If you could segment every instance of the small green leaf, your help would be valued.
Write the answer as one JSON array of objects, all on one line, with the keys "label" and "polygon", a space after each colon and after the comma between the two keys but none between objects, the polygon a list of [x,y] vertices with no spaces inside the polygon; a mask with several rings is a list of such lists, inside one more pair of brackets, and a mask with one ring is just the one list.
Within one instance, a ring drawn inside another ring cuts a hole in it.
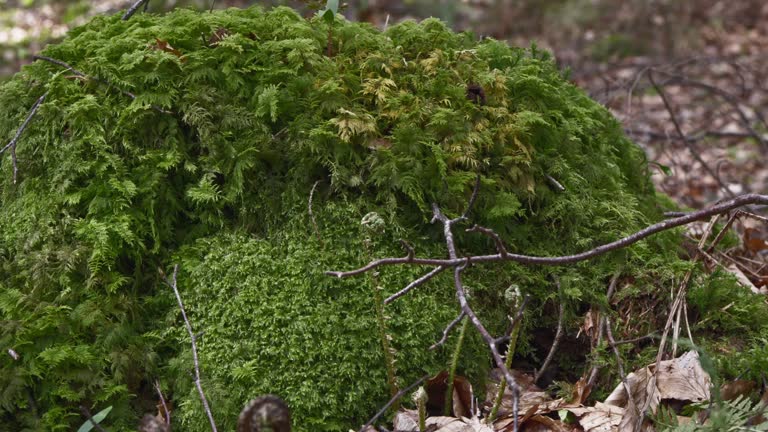
[{"label": "small green leaf", "polygon": [[337,0],[328,0],[325,9],[318,12],[322,17],[328,24],[332,24],[334,21],[336,13],[338,13],[339,1]]},{"label": "small green leaf", "polygon": [[672,169],[668,166],[661,164],[657,162],[651,162],[648,164],[658,167],[666,176],[670,176],[673,174]]},{"label": "small green leaf", "polygon": [[109,413],[114,407],[110,406],[99,412],[92,417],[93,423],[90,418],[79,428],[77,432],[88,432],[92,430],[94,426],[93,422],[99,423],[104,420]]},{"label": "small green leaf", "polygon": [[326,4],[326,10],[330,10],[331,11],[335,14],[338,12],[339,2],[338,0],[328,0]]}]

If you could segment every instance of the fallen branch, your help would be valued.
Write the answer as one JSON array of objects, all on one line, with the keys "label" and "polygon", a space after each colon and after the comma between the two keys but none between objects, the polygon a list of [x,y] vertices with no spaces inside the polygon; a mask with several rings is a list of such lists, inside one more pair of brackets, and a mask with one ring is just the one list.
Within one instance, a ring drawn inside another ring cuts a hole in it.
[{"label": "fallen branch", "polygon": [[635,233],[616,241],[599,246],[584,252],[571,255],[548,257],[533,256],[509,253],[460,257],[450,257],[446,259],[406,257],[378,259],[370,262],[364,266],[350,271],[325,271],[326,275],[342,278],[359,275],[382,266],[407,264],[416,265],[455,267],[465,265],[469,261],[474,264],[508,261],[531,265],[559,266],[572,264],[590,259],[612,251],[624,248],[657,233],[688,224],[717,214],[721,214],[751,204],[759,204],[768,205],[768,195],[754,194],[745,194],[700,210],[683,214],[649,226]]},{"label": "fallen branch", "polygon": [[[128,91],[121,89],[113,84],[108,80],[96,77],[92,77],[76,69],[64,62],[50,57],[39,55],[34,55],[32,60],[42,60],[64,68],[81,78],[93,80],[111,89],[115,89],[125,96],[129,97],[133,100],[137,99],[136,95]],[[174,113],[166,110],[156,105],[150,105],[151,108],[161,113],[173,115]]]},{"label": "fallen branch", "polygon": [[313,208],[313,200],[315,191],[317,186],[320,181],[318,179],[313,185],[310,192],[308,200],[308,213],[310,217],[314,230],[317,239],[321,247],[324,247],[322,239],[320,235],[319,228],[314,215]]},{"label": "fallen branch", "polygon": [[548,354],[543,363],[541,367],[535,374],[534,379],[534,383],[537,383],[541,377],[544,371],[546,370],[554,356],[554,353],[558,350],[560,342],[562,338],[563,334],[564,306],[561,301],[559,308],[559,312],[557,328],[555,336]]},{"label": "fallen branch", "polygon": [[433,345],[429,347],[429,350],[433,350],[441,346],[445,343],[450,332],[462,319],[466,317],[466,313],[462,311],[458,316],[447,325],[443,331],[441,339]]},{"label": "fallen branch", "polygon": [[137,0],[123,15],[121,19],[124,21],[127,20],[135,14],[142,5],[144,6],[145,12],[148,5],[148,0]]},{"label": "fallen branch", "polygon": [[406,388],[402,389],[389,400],[368,422],[359,429],[359,432],[363,432],[375,422],[395,403],[404,395],[412,390],[419,385],[430,376],[428,374],[423,376],[414,382]]},{"label": "fallen branch", "polygon": [[164,412],[165,416],[164,420],[166,425],[170,425],[171,421],[170,416],[170,412],[167,405],[158,381],[155,381],[155,388],[158,395],[160,399]]},{"label": "fallen branch", "polygon": [[13,183],[15,184],[17,181],[18,163],[17,165],[16,149],[18,141],[24,131],[36,113],[41,104],[43,103],[48,93],[46,92],[41,96],[39,97],[32,107],[29,113],[22,124],[18,129],[15,135],[7,145],[0,150],[0,155],[10,148],[11,152],[13,169]]},{"label": "fallen branch", "polygon": [[733,193],[722,181],[716,172],[705,162],[701,156],[700,151],[696,146],[694,142],[688,139],[686,134],[682,130],[681,126],[673,109],[661,85],[657,84],[653,77],[653,70],[648,70],[648,79],[661,98],[664,105],[670,116],[672,122],[679,137],[690,152],[692,156],[702,167],[717,183],[720,188],[730,197],[734,197]]},{"label": "fallen branch", "polygon": [[205,412],[209,420],[213,432],[217,432],[217,428],[206,397],[201,384],[200,369],[196,343],[196,338],[189,321],[179,292],[177,286],[177,277],[179,265],[174,265],[171,281],[169,282],[164,272],[159,268],[162,279],[167,285],[173,289],[185,323],[186,328],[191,340],[194,368],[194,383],[198,391]]}]

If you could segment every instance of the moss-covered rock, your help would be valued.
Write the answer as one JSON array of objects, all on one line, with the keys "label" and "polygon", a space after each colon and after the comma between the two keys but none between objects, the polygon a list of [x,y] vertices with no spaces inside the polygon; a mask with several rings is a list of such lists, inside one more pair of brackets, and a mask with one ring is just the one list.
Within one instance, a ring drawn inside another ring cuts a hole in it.
[{"label": "moss-covered rock", "polygon": [[[0,138],[9,141],[38,97],[48,95],[18,144],[18,183],[14,183],[9,156],[0,168],[0,347],[14,349],[21,358],[0,358],[0,420],[3,430],[68,430],[83,421],[78,406],[114,407],[107,420],[111,430],[130,430],[142,412],[154,409],[153,381],[158,378],[175,406],[173,419],[180,431],[208,430],[189,374],[192,354],[173,294],[160,282],[156,268],[181,263],[179,283],[194,328],[204,333],[199,342],[205,387],[220,425],[229,429],[244,401],[266,391],[284,396],[294,409],[297,431],[341,430],[361,424],[389,395],[373,300],[375,285],[392,294],[425,269],[387,268],[377,276],[338,281],[324,276],[322,270],[352,268],[375,256],[399,254],[395,240],[407,237],[422,255],[445,255],[439,232],[427,224],[431,201],[453,214],[463,210],[477,175],[483,180],[473,219],[501,232],[513,251],[552,256],[577,251],[623,236],[657,218],[656,200],[642,151],[625,138],[611,114],[565,80],[545,52],[512,48],[500,42],[451,32],[436,20],[402,23],[382,32],[363,24],[304,19],[289,9],[250,9],[198,14],[184,9],[164,16],[138,15],[125,22],[116,17],[97,18],[42,54],[57,62],[38,60],[0,88]],[[449,280],[438,279],[387,308],[401,382],[445,366],[448,351],[426,352],[458,310]],[[676,259],[670,236],[664,236],[581,266],[558,270],[564,285],[558,299],[571,303],[602,302],[604,281],[620,266],[643,286],[640,264],[663,280],[686,266]],[[504,291],[513,282],[534,296],[531,309],[540,312],[545,301],[556,296],[545,269],[511,265],[467,270],[473,300],[494,331],[504,327]],[[479,378],[489,362],[477,337],[468,340],[461,372]],[[385,232],[375,235],[360,228],[360,217],[374,210],[387,222]],[[463,251],[489,250],[488,239],[461,234],[458,240]],[[314,200],[318,233],[308,217],[307,198],[314,182],[320,181]],[[525,326],[545,325],[551,317],[534,312]],[[566,187],[559,191],[548,175]]]}]

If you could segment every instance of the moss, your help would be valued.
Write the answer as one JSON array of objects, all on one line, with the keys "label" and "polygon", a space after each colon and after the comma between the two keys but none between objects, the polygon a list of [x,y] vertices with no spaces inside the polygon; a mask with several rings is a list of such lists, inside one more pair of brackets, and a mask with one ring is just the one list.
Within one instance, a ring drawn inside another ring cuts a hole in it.
[{"label": "moss", "polygon": [[[181,262],[180,284],[195,329],[206,332],[200,342],[204,384],[218,421],[229,428],[244,400],[263,392],[279,393],[293,405],[298,430],[338,430],[359,425],[388,395],[369,279],[331,280],[321,270],[351,268],[366,261],[358,220],[369,211],[377,211],[387,223],[387,232],[375,240],[375,256],[400,254],[395,240],[407,237],[422,255],[445,256],[439,230],[427,224],[432,201],[453,215],[464,209],[478,173],[483,186],[472,218],[499,231],[513,251],[542,255],[570,254],[625,235],[661,217],[642,151],[623,136],[620,126],[606,110],[564,80],[547,53],[451,32],[437,20],[395,25],[384,33],[362,23],[307,21],[289,9],[248,9],[198,14],[184,9],[162,16],[98,17],[42,54],[67,63],[87,76],[38,60],[0,87],[0,137],[10,140],[34,101],[45,92],[48,96],[18,144],[19,182],[13,184],[9,160],[0,168],[0,345],[17,350],[21,360],[0,359],[0,423],[4,429],[69,430],[81,422],[78,405],[115,406],[108,419],[110,430],[131,430],[141,413],[154,409],[153,380],[159,379],[177,408],[174,422],[186,432],[207,428],[188,373],[192,357],[174,298],[157,277],[157,268]],[[443,277],[387,308],[401,382],[446,366],[449,351],[426,352],[457,311],[449,280]],[[676,256],[677,239],[670,233],[589,263],[558,270],[569,306],[604,301],[605,281],[620,267],[649,290],[687,268]],[[467,269],[473,302],[494,331],[502,330],[508,311],[502,297],[512,282],[534,297],[524,330],[548,323],[542,306],[555,296],[546,269],[507,265]],[[480,384],[488,360],[475,334],[463,349],[462,371]],[[387,294],[393,293],[424,269],[390,268],[379,276]],[[307,215],[307,193],[320,180],[315,203],[322,244],[316,240]],[[486,238],[460,234],[458,240],[461,251],[487,251],[493,247]],[[559,192],[546,178],[555,177],[567,190]],[[531,352],[523,334],[520,351]]]}]

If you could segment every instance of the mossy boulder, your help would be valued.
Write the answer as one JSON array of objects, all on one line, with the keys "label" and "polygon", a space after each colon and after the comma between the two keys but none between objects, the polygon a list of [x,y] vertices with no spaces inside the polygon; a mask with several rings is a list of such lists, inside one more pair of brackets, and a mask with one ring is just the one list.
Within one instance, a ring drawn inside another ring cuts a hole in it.
[{"label": "mossy boulder", "polygon": [[[0,88],[0,139],[10,140],[38,97],[47,96],[17,144],[18,182],[7,151],[0,170],[0,346],[20,354],[0,358],[0,429],[69,430],[83,422],[79,406],[114,408],[105,422],[113,430],[131,430],[143,412],[155,409],[154,381],[158,379],[174,407],[173,420],[180,431],[204,431],[208,426],[188,372],[192,366],[189,342],[174,296],[156,271],[180,263],[179,286],[199,342],[204,386],[220,427],[231,430],[240,406],[262,392],[278,394],[290,402],[298,431],[345,430],[363,423],[389,396],[373,298],[378,285],[386,296],[429,269],[388,267],[377,274],[342,281],[325,276],[322,271],[353,268],[376,256],[400,255],[397,239],[408,239],[422,256],[445,256],[439,229],[428,225],[432,201],[451,215],[464,210],[478,173],[482,183],[472,220],[496,229],[514,251],[543,256],[576,252],[625,235],[660,217],[643,152],[626,138],[614,117],[566,80],[545,51],[512,48],[501,42],[452,32],[436,19],[395,25],[383,32],[364,24],[303,18],[290,9],[250,9],[199,13],[182,9],[163,16],[101,17],[76,30]],[[505,327],[504,291],[513,283],[534,297],[526,327],[550,324],[551,317],[540,313],[548,298],[575,304],[603,301],[604,281],[620,267],[641,285],[649,269],[659,278],[669,278],[684,267],[674,255],[672,236],[663,236],[583,265],[558,271],[564,288],[558,294],[547,276],[554,270],[513,265],[467,269],[473,302],[494,332]],[[401,383],[445,367],[453,341],[444,350],[426,351],[458,311],[449,277],[434,281],[387,307],[388,323]],[[474,335],[466,343],[460,372],[480,380],[489,364],[482,342]],[[460,232],[458,240],[462,252],[493,250],[488,239]],[[361,217],[376,211],[385,225],[374,232],[360,225]],[[317,231],[308,213],[308,197],[317,181],[313,202]]]}]

